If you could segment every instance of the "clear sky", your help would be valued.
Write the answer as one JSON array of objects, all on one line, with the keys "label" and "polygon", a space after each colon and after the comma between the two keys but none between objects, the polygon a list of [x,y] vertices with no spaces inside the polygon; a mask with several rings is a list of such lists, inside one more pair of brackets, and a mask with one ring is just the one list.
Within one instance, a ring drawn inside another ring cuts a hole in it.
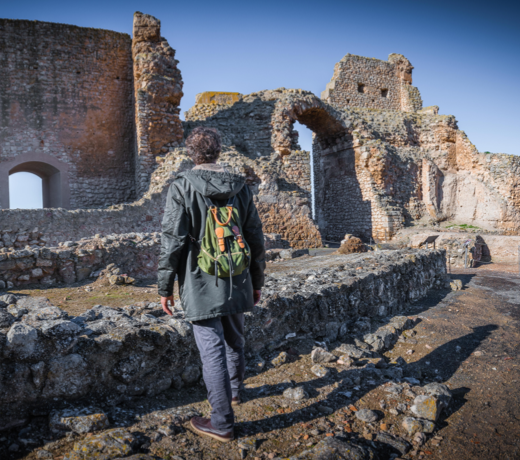
[{"label": "clear sky", "polygon": [[[156,16],[162,23],[162,34],[176,51],[184,82],[184,97],[181,103],[183,112],[194,104],[196,94],[205,91],[236,91],[244,93],[281,87],[307,89],[319,96],[332,76],[334,64],[348,53],[386,60],[391,52],[405,55],[415,68],[413,72],[413,84],[419,88],[425,106],[439,105],[441,114],[455,114],[459,124],[479,150],[520,155],[518,129],[520,125],[520,3],[498,0],[494,2],[445,0],[385,1],[313,0],[211,1],[112,0],[83,2],[50,0],[10,2],[0,0],[0,17],[47,21],[114,30],[131,34],[133,12],[138,11]],[[309,135],[302,134],[301,143],[303,148],[310,148]]]}]

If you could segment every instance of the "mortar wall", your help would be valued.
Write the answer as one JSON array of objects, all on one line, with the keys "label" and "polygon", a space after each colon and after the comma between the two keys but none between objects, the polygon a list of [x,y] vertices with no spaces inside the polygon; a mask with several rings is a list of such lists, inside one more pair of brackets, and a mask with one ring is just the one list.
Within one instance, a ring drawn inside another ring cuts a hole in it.
[{"label": "mortar wall", "polygon": [[411,85],[411,72],[413,68],[404,56],[398,55],[391,55],[392,60],[386,61],[348,54],[335,65],[333,76],[320,97],[327,102],[341,109],[356,107],[398,111],[409,111],[414,112],[422,109],[422,102],[418,89]]},{"label": "mortar wall", "polygon": [[[0,334],[0,401],[3,409],[0,418],[0,430],[9,427],[14,422],[29,416],[37,407],[40,414],[56,408],[57,401],[66,402],[85,397],[91,401],[141,395],[155,395],[178,383],[186,366],[199,366],[194,338],[189,325],[176,310],[173,317],[163,316],[159,305],[131,306],[116,310],[109,307],[97,306],[73,319],[57,307],[19,302],[15,307],[20,314],[16,317],[8,313],[9,307],[3,312]],[[383,253],[331,257],[316,278],[316,269],[302,266],[289,274],[278,272],[266,277],[263,299],[245,319],[248,353],[256,353],[287,345],[287,337],[336,340],[340,334],[346,336],[347,326],[360,318],[391,318],[404,310],[407,304],[424,296],[431,288],[441,286],[446,276],[445,252],[441,250],[387,251]],[[159,244],[140,244],[140,249],[123,251],[115,244],[104,247],[23,254],[28,263],[39,264],[50,263],[51,268],[61,267],[63,273],[77,273],[79,263],[84,267],[131,253],[127,261],[142,262],[134,258],[148,255],[155,261]],[[396,327],[390,337],[397,341]],[[136,264],[126,263],[135,268]]]},{"label": "mortar wall", "polygon": [[[58,160],[62,166],[57,169],[68,171],[69,207],[73,209],[101,206],[134,199],[134,168],[133,87],[131,41],[128,35],[109,31],[34,21],[0,19],[0,167],[6,169],[14,160],[25,157],[48,164],[49,157]],[[10,171],[6,170],[2,177],[4,181]]]}]

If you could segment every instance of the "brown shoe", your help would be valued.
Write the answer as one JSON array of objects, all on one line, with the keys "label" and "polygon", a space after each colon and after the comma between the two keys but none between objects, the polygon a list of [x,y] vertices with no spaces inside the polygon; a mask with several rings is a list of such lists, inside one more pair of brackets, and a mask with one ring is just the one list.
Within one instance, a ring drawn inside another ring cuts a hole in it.
[{"label": "brown shoe", "polygon": [[217,430],[212,427],[210,419],[199,417],[193,417],[190,421],[191,426],[198,434],[208,436],[213,438],[222,442],[228,442],[233,441],[234,437],[233,431],[227,432],[221,430]]}]

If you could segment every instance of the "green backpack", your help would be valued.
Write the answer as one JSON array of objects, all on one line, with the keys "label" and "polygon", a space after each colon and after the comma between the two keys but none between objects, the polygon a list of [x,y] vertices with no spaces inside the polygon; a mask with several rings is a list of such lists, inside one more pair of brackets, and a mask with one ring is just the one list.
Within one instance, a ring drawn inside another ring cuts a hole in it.
[{"label": "green backpack", "polygon": [[[198,265],[202,271],[215,276],[216,286],[218,286],[218,278],[226,278],[241,274],[245,270],[249,268],[250,262],[250,249],[242,234],[241,220],[238,211],[234,206],[234,197],[230,198],[225,207],[217,207],[207,197],[203,196],[205,203],[208,208],[204,235],[201,243],[198,258]],[[232,282],[231,286],[230,299],[232,291]]]}]

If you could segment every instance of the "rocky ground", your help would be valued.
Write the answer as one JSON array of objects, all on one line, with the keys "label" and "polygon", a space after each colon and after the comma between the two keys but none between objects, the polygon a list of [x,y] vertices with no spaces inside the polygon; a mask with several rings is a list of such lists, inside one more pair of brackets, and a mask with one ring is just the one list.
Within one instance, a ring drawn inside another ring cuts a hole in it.
[{"label": "rocky ground", "polygon": [[[285,347],[249,360],[242,405],[236,409],[236,440],[227,444],[199,437],[190,430],[187,422],[194,413],[208,415],[210,410],[202,385],[167,392],[155,397],[144,397],[113,405],[71,407],[69,413],[55,414],[51,420],[46,416],[35,416],[29,426],[0,433],[0,458],[7,459],[53,458],[57,459],[116,458],[211,459],[333,458],[360,459],[378,458],[382,460],[394,458],[459,460],[466,459],[520,459],[519,345],[520,297],[520,277],[516,274],[476,269],[451,274],[462,290],[438,289],[411,307],[403,321],[399,339],[383,353],[374,353],[361,343],[319,343],[302,337]],[[138,300],[155,300],[155,286],[109,286],[100,284],[51,289],[33,294],[66,299],[63,308],[71,307],[74,314],[99,302],[88,297],[112,294],[113,298],[103,304],[120,305]],[[272,270],[283,269],[278,263]],[[360,322],[359,328],[371,327]],[[299,263],[294,259],[288,266]],[[85,291],[91,285],[93,292]]]}]

